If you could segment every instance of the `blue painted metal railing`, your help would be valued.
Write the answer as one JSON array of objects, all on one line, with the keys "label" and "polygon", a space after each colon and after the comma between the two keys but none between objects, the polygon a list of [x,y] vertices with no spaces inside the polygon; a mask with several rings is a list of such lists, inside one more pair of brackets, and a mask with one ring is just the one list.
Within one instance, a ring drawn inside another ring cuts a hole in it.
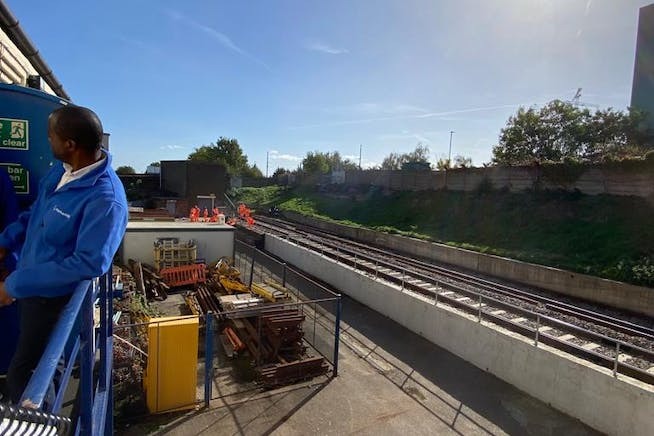
[{"label": "blue painted metal railing", "polygon": [[[79,363],[80,378],[78,395],[76,399],[78,406],[78,416],[72,433],[78,435],[111,435],[113,431],[113,396],[111,376],[112,372],[113,328],[112,320],[113,310],[113,298],[111,276],[107,274],[93,281],[84,281],[78,284],[53,331],[44,353],[21,398],[21,406],[60,416],[64,400],[74,367]],[[100,307],[100,323],[97,333],[94,327],[93,312],[96,299]],[[100,358],[96,365],[95,356],[98,348],[100,352]],[[94,368],[97,364],[98,367],[94,378]]]}]

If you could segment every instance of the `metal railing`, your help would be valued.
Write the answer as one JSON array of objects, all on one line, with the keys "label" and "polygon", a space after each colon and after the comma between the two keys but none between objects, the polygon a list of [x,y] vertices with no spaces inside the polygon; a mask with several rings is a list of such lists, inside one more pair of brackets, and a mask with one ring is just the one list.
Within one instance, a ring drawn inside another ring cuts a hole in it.
[{"label": "metal railing", "polygon": [[[0,408],[0,416],[9,423],[42,425],[34,434],[52,434],[54,428],[57,435],[69,432],[76,435],[110,435],[113,431],[113,404],[111,379],[112,367],[112,312],[112,286],[110,276],[106,274],[98,279],[80,282],[76,287],[69,301],[63,310],[39,362],[20,400],[20,407]],[[79,388],[76,396],[77,410],[72,417],[62,417],[62,409],[73,371],[79,365]],[[98,302],[100,309],[100,320],[97,332],[94,326],[94,301]],[[96,362],[95,355],[99,348],[100,360]]]}]

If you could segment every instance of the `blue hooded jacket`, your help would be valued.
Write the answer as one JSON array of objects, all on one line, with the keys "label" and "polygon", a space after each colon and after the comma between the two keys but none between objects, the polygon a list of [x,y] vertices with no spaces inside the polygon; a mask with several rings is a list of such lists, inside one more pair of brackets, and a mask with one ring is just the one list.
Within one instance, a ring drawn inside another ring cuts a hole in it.
[{"label": "blue hooded jacket", "polygon": [[13,222],[18,214],[18,203],[13,184],[9,176],[5,170],[0,168],[0,199],[2,203],[0,206],[0,231]]},{"label": "blue hooded jacket", "polygon": [[[13,184],[8,174],[4,169],[0,168],[0,201],[2,202],[0,205],[0,231],[16,220],[19,212],[17,197],[15,193]],[[10,271],[13,271],[15,267],[15,255],[12,253],[7,253],[3,263],[5,268]]]},{"label": "blue hooded jacket", "polygon": [[10,274],[5,282],[5,290],[14,298],[62,296],[73,292],[75,286],[79,281],[99,276],[108,271],[114,255],[120,244],[127,225],[127,203],[123,186],[111,166],[111,156],[103,150],[106,158],[100,166],[84,176],[65,185],[59,191],[55,190],[64,172],[62,163],[55,165],[41,181],[37,198],[30,210],[21,214],[15,222],[8,226],[0,236],[0,246],[16,251],[20,248],[20,257],[15,271]]}]

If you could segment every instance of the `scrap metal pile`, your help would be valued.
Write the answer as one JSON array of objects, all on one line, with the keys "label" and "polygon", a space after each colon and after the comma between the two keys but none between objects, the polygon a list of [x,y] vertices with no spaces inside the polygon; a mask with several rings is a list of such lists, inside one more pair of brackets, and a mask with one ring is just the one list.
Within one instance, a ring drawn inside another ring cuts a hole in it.
[{"label": "scrap metal pile", "polygon": [[142,301],[166,299],[168,294],[177,293],[183,295],[184,300],[194,315],[206,315],[210,313],[216,316],[221,342],[228,357],[247,360],[254,369],[258,379],[264,387],[273,387],[315,377],[327,373],[328,366],[323,357],[309,356],[304,340],[303,324],[306,318],[301,306],[293,302],[287,289],[271,280],[247,286],[241,279],[240,271],[232,266],[228,259],[221,259],[211,264],[196,263],[195,241],[183,243],[175,239],[158,240],[154,246],[155,267],[131,259],[120,275],[133,291]]},{"label": "scrap metal pile", "polygon": [[[114,288],[114,311],[113,322],[114,326],[113,365],[113,382],[116,401],[114,407],[115,415],[118,419],[141,415],[147,412],[142,386],[147,353],[147,340],[145,323],[151,318],[158,315],[148,303],[145,290],[152,287],[163,286],[154,279],[149,277],[142,265],[134,261],[131,266],[136,267],[139,274],[134,274],[132,267],[114,265],[112,269],[112,276]],[[155,298],[155,291],[149,291],[150,299]]]},{"label": "scrap metal pile", "polygon": [[277,308],[265,309],[256,316],[241,318],[228,318],[221,334],[221,341],[228,356],[232,357],[241,353],[248,353],[254,364],[261,383],[267,387],[289,384],[297,381],[315,377],[326,373],[328,368],[323,357],[313,357],[307,356],[307,349],[303,342],[304,332],[302,328],[305,318],[300,308]]},{"label": "scrap metal pile", "polygon": [[[208,270],[208,279],[198,286],[197,290],[187,294],[185,300],[195,314],[204,314],[211,312],[219,315],[221,343],[228,357],[232,358],[248,356],[258,376],[258,380],[266,387],[273,387],[315,377],[327,373],[328,367],[324,358],[308,356],[304,338],[303,324],[306,318],[300,305],[292,304],[287,289],[274,282],[254,283],[249,288],[240,279],[240,272],[223,260]],[[275,302],[274,307],[265,307]]]}]

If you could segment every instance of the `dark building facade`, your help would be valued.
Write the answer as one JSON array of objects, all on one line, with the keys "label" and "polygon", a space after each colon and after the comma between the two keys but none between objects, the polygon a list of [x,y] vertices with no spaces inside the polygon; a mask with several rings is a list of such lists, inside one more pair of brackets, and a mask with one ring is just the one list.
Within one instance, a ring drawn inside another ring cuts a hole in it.
[{"label": "dark building facade", "polygon": [[[217,206],[224,204],[224,195],[228,186],[228,177],[225,167],[219,164],[182,160],[177,161],[161,161],[161,187],[162,195],[168,199],[167,208],[177,216],[187,216],[189,208],[196,204],[202,208],[210,208],[212,203]],[[213,196],[215,200],[211,200],[208,196]],[[175,207],[170,203],[175,201]]]},{"label": "dark building facade", "polygon": [[648,114],[646,127],[650,129],[654,129],[654,4],[640,8],[638,29],[632,93],[631,106],[646,111]]}]

